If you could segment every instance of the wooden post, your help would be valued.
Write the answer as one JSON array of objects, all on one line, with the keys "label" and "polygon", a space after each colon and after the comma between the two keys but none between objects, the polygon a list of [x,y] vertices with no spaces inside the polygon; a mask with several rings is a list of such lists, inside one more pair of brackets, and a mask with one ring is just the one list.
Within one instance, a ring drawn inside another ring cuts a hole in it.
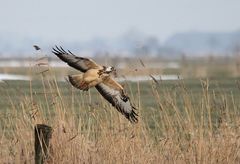
[{"label": "wooden post", "polygon": [[37,124],[35,127],[35,164],[43,164],[45,160],[49,157],[49,142],[52,135],[52,128],[49,126],[42,124]]}]

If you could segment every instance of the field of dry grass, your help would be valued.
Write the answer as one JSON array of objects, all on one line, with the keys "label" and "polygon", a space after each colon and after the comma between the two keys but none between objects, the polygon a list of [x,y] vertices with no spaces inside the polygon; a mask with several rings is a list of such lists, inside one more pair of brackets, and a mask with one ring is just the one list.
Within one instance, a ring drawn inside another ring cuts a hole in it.
[{"label": "field of dry grass", "polygon": [[[180,80],[173,82],[162,91],[162,83],[158,84],[149,81],[147,84],[137,83],[126,83],[127,88],[131,98],[138,110],[139,120],[138,124],[131,124],[102,98],[95,91],[91,91],[83,93],[78,91],[67,84],[63,86],[53,77],[50,71],[51,76],[45,76],[39,73],[41,89],[33,87],[36,81],[27,82],[28,90],[24,90],[20,82],[18,87],[12,88],[13,82],[6,83],[2,84],[1,89],[5,93],[4,98],[8,105],[5,112],[1,112],[0,145],[1,145],[0,154],[1,163],[34,163],[34,126],[40,123],[47,124],[53,128],[53,134],[50,143],[50,156],[47,161],[51,163],[167,163],[240,163],[240,109],[238,81],[234,80],[231,90],[224,90],[220,87],[214,88],[210,88],[210,82],[206,79],[199,82],[199,91],[194,94],[193,89],[185,85],[184,80]],[[67,89],[69,94],[65,95]]]}]

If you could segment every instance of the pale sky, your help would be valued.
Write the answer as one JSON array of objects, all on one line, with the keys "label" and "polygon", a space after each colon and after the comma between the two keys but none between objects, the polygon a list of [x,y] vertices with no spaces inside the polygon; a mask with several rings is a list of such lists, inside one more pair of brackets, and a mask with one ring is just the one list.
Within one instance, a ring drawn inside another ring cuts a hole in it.
[{"label": "pale sky", "polygon": [[16,35],[31,37],[36,37],[53,40],[62,39],[71,40],[76,39],[82,41],[90,40],[95,37],[113,38],[121,35],[130,29],[136,29],[148,35],[156,36],[159,40],[163,41],[170,36],[178,32],[193,31],[218,32],[227,32],[240,30],[240,0],[84,0],[0,0],[0,33],[10,33]]}]

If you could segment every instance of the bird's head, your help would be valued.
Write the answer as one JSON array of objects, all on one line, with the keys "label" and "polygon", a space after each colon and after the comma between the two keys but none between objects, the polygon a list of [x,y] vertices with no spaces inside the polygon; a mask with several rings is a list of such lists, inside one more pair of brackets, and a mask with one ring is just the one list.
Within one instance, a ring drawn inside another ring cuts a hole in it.
[{"label": "bird's head", "polygon": [[113,67],[111,66],[105,67],[107,66],[103,66],[103,69],[104,73],[110,74],[111,73],[116,71],[117,70]]}]

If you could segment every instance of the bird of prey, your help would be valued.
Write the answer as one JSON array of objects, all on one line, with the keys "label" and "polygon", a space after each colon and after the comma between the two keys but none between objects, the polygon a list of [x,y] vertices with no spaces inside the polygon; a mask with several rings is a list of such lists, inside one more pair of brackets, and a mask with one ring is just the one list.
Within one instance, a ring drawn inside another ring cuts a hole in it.
[{"label": "bird of prey", "polygon": [[86,91],[90,88],[95,87],[102,96],[110,103],[132,123],[138,122],[137,113],[135,112],[135,108],[130,101],[130,99],[125,93],[123,88],[120,84],[110,77],[110,74],[115,71],[116,71],[114,67],[108,66],[109,67],[99,65],[91,59],[76,56],[70,51],[65,51],[61,46],[59,47],[55,46],[52,51],[55,55],[70,66],[82,72],[82,73],[74,75],[69,75],[68,77],[70,82],[74,87],[84,91]]}]

